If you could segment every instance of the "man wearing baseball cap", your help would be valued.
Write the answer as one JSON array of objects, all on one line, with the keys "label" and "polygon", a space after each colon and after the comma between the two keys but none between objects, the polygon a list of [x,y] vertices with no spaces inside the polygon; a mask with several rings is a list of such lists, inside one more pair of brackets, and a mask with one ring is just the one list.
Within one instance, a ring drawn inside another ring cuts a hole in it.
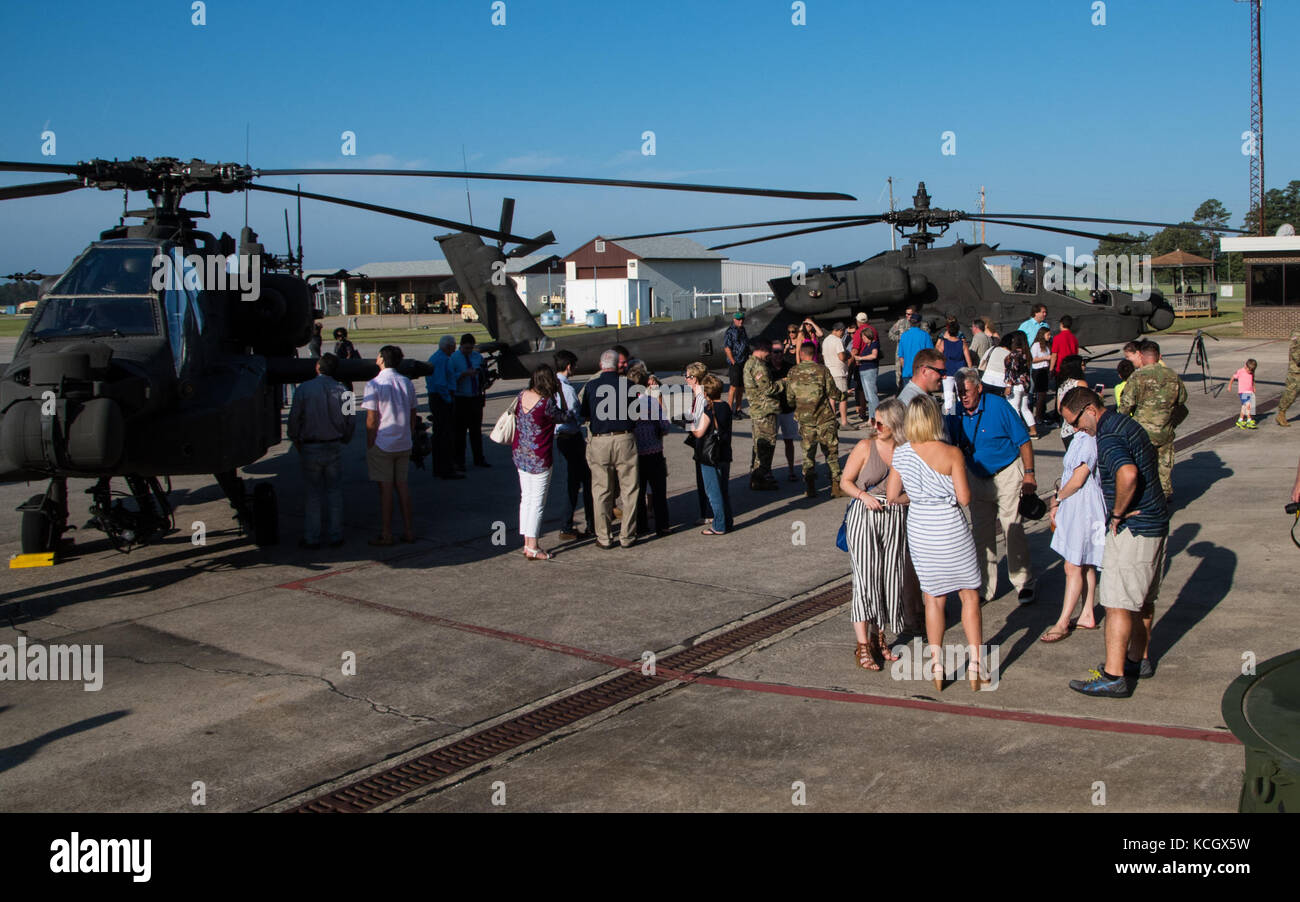
[{"label": "man wearing baseball cap", "polygon": [[856,399],[860,419],[865,422],[873,421],[875,410],[879,403],[877,385],[880,357],[880,345],[878,332],[868,323],[868,314],[861,312],[855,316],[856,327],[850,343],[850,353],[859,375]]},{"label": "man wearing baseball cap", "polygon": [[745,312],[739,309],[733,315],[733,324],[727,328],[724,338],[724,351],[729,362],[728,380],[729,384],[728,399],[734,418],[741,418],[740,404],[743,397],[743,367],[750,354],[750,343],[744,327]]}]

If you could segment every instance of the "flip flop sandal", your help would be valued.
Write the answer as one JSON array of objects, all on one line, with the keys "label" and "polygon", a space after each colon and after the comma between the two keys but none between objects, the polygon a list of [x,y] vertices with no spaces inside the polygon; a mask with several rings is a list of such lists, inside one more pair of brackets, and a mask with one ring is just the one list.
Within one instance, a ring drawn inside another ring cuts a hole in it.
[{"label": "flip flop sandal", "polygon": [[1072,631],[1067,629],[1065,632],[1058,634],[1049,629],[1040,637],[1040,641],[1046,643],[1051,643],[1058,642],[1070,636]]},{"label": "flip flop sandal", "polygon": [[1099,624],[1095,624],[1091,626],[1086,626],[1080,625],[1077,620],[1071,620],[1069,625],[1071,630],[1078,629],[1091,630],[1095,630],[1099,628]]},{"label": "flip flop sandal", "polygon": [[703,530],[701,532],[702,535],[711,536],[719,536],[724,535],[727,533],[713,530],[711,527]]}]

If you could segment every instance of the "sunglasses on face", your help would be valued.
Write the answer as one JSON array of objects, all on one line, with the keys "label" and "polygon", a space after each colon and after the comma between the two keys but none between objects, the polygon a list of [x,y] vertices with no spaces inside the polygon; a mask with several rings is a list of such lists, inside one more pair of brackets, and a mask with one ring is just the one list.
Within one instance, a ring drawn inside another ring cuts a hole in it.
[{"label": "sunglasses on face", "polygon": [[922,369],[927,369],[932,371],[936,373],[941,376],[943,376],[946,374],[946,370],[930,365],[923,365]]}]

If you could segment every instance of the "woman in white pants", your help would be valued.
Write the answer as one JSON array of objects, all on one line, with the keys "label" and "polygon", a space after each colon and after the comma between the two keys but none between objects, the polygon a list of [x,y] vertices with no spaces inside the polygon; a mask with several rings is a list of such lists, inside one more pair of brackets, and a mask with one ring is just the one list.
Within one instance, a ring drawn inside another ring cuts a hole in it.
[{"label": "woman in white pants", "polygon": [[1031,364],[1029,348],[1027,340],[1022,332],[1010,332],[1011,352],[1005,359],[1005,380],[1009,390],[1009,399],[1012,406],[1024,420],[1032,438],[1039,439],[1034,414],[1030,406],[1028,394],[1031,376]]},{"label": "woman in white pants", "polygon": [[557,422],[574,420],[574,412],[566,409],[559,381],[550,365],[541,364],[533,371],[528,388],[521,392],[516,401],[516,431],[512,446],[512,459],[518,470],[521,490],[520,515],[520,532],[524,539],[524,555],[530,560],[550,560],[551,554],[539,548],[538,541],[552,471],[554,428]]}]

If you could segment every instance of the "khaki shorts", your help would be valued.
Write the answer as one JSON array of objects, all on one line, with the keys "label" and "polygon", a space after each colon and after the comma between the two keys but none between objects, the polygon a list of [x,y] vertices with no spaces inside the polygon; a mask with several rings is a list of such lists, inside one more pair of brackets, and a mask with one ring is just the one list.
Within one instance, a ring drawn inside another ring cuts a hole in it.
[{"label": "khaki shorts", "polygon": [[848,374],[846,373],[842,375],[832,373],[832,379],[838,389],[843,393],[847,393],[849,390]]},{"label": "khaki shorts", "polygon": [[373,481],[385,483],[406,483],[411,453],[409,449],[401,452],[391,452],[383,451],[376,445],[368,448],[366,456],[369,478]]},{"label": "khaki shorts", "polygon": [[1126,530],[1114,535],[1107,533],[1098,588],[1100,604],[1104,607],[1151,614],[1158,596],[1165,562],[1167,536],[1153,537],[1138,536]]}]

